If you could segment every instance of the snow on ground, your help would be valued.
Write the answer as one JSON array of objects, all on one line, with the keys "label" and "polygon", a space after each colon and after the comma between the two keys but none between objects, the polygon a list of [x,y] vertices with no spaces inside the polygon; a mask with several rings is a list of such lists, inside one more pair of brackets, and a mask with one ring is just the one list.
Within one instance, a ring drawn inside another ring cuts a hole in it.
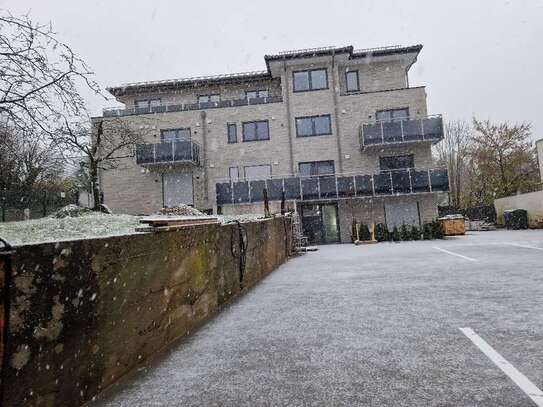
[{"label": "snow on ground", "polygon": [[135,227],[140,226],[139,221],[140,217],[128,215],[111,215],[99,213],[92,213],[78,217],[66,217],[61,219],[53,218],[46,218],[24,221],[0,223],[0,237],[6,240],[13,245],[19,245],[32,243],[79,239],[127,234],[131,233],[135,233]]}]

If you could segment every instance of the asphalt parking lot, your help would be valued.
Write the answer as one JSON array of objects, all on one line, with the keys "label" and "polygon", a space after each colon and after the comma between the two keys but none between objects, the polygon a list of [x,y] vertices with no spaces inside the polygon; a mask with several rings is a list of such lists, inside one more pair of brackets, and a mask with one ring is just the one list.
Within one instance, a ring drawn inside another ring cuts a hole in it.
[{"label": "asphalt parking lot", "polygon": [[543,405],[543,361],[543,231],[498,231],[494,232],[473,232],[466,236],[437,241],[390,243],[363,246],[345,245],[320,246],[319,251],[294,258],[221,313],[189,339],[178,344],[151,365],[111,389],[95,403],[101,406],[491,406],[523,407]]}]

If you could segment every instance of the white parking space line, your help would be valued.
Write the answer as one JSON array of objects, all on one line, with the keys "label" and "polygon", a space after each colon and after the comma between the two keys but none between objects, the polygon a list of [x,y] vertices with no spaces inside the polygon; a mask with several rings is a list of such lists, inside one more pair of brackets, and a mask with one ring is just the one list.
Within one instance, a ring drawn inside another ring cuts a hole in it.
[{"label": "white parking space line", "polygon": [[543,392],[536,386],[525,376],[497,352],[485,341],[470,328],[459,328],[464,334],[468,338],[499,368],[527,395],[532,399],[537,406],[543,407]]},{"label": "white parking space line", "polygon": [[452,252],[436,246],[433,246],[434,249],[441,251],[448,254],[462,258],[466,260],[472,261],[475,262],[478,260],[467,256],[466,256],[453,252]]},{"label": "white parking space line", "polygon": [[543,251],[543,248],[534,246],[527,245],[515,243],[505,243],[512,246],[513,246],[530,249],[538,250]]}]

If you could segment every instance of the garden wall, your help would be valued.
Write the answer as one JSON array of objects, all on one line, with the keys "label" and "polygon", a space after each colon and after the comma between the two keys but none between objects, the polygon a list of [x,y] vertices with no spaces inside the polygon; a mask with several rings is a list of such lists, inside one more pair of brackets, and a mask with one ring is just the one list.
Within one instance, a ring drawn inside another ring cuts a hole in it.
[{"label": "garden wall", "polygon": [[186,336],[243,290],[254,284],[286,260],[290,246],[290,224],[286,217],[240,224],[194,226],[171,232],[137,234],[105,238],[19,246],[11,256],[11,277],[6,299],[10,315],[5,346],[3,380],[3,406],[79,406],[179,338]]},{"label": "garden wall", "polygon": [[497,215],[497,222],[500,226],[504,226],[504,219],[503,214],[505,210],[514,209],[523,209],[528,211],[528,217],[529,227],[534,228],[543,228],[543,190],[534,192],[521,194],[503,198],[495,199],[494,204]]}]

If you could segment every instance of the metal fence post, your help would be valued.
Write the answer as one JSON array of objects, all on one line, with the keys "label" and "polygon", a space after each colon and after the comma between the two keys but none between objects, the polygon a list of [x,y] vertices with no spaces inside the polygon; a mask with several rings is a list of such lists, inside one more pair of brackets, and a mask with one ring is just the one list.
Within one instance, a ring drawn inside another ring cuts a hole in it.
[{"label": "metal fence post", "polygon": [[43,217],[46,217],[47,215],[47,190],[44,190],[43,199]]}]

